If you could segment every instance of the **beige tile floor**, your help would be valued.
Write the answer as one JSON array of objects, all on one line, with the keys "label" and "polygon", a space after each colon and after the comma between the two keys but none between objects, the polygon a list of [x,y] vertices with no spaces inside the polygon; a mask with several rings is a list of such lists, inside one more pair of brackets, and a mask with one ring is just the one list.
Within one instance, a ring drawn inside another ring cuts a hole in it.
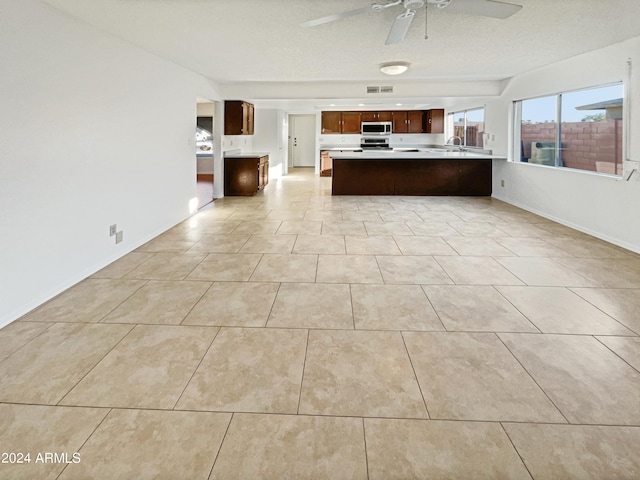
[{"label": "beige tile floor", "polygon": [[[254,198],[223,198],[0,331],[0,441],[2,452],[31,453],[31,464],[0,463],[0,479],[282,479],[407,479],[411,478],[492,479],[639,479],[640,470],[640,256],[491,198],[427,197],[331,197],[329,180],[303,170],[274,181]],[[80,463],[35,463],[37,453],[79,454]]]}]

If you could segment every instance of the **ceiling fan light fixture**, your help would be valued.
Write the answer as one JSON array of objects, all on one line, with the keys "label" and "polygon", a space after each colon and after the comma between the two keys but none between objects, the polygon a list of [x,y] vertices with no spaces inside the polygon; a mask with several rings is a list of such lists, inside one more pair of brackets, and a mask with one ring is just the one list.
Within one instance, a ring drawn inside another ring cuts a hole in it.
[{"label": "ceiling fan light fixture", "polygon": [[406,72],[410,66],[410,62],[386,62],[388,63],[383,63],[379,65],[380,71],[387,75],[398,75]]}]

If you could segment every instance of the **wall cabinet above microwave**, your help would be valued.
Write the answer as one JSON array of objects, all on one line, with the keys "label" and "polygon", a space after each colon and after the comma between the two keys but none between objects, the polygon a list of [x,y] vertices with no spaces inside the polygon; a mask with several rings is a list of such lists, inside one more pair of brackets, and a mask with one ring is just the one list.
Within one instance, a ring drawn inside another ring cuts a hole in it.
[{"label": "wall cabinet above microwave", "polygon": [[322,135],[331,134],[361,134],[361,122],[393,122],[392,134],[405,133],[414,134],[427,133],[440,134],[444,133],[444,109],[433,109],[424,111],[420,110],[396,111],[322,111]]}]

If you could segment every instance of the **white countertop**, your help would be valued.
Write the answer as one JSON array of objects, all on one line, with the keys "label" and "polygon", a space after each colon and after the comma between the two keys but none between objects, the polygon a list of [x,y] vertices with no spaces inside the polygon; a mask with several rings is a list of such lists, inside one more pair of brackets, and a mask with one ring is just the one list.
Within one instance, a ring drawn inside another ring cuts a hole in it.
[{"label": "white countertop", "polygon": [[476,153],[474,152],[443,149],[434,149],[424,148],[417,152],[412,152],[388,150],[370,150],[362,152],[329,152],[330,157],[334,159],[351,159],[355,160],[364,159],[426,159],[500,159],[506,159],[506,157],[497,155]]},{"label": "white countertop", "polygon": [[269,154],[268,152],[241,152],[243,153],[235,152],[224,152],[223,156],[225,157],[223,158],[258,158],[266,156],[270,155]]}]

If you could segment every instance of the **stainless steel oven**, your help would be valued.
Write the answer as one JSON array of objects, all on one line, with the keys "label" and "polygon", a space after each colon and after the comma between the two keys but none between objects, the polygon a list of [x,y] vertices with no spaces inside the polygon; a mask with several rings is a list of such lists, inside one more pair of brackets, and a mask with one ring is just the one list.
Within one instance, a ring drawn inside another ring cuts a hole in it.
[{"label": "stainless steel oven", "polygon": [[390,135],[392,132],[392,122],[361,122],[361,131],[362,135],[370,136],[375,135]]}]

